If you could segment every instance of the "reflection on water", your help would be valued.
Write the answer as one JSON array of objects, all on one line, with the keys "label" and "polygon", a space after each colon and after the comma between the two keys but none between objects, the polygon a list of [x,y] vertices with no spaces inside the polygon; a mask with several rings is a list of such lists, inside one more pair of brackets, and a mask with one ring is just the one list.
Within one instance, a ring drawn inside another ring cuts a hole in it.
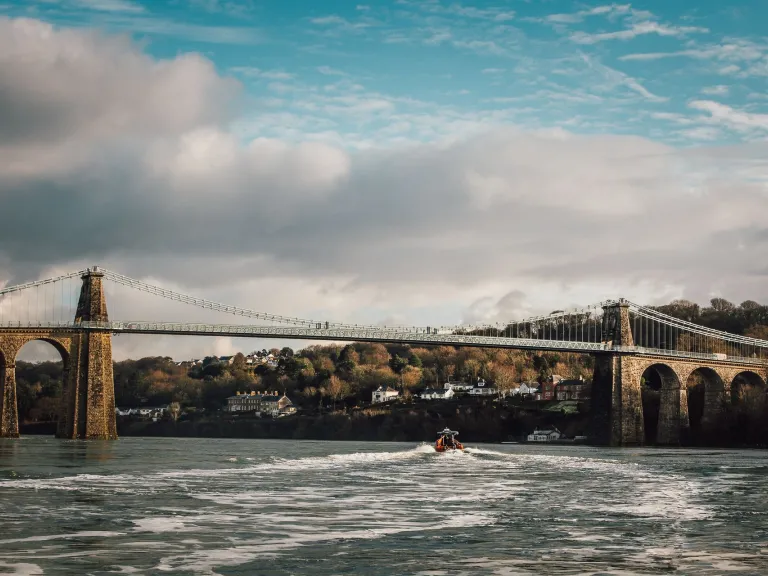
[{"label": "reflection on water", "polygon": [[768,456],[761,452],[661,450],[600,450],[583,447],[499,446],[469,447],[466,453],[437,454],[427,445],[192,439],[122,439],[117,442],[73,442],[27,437],[17,441],[0,441],[0,572],[28,574],[96,573],[177,574],[653,574],[672,572],[687,574],[768,573]]}]

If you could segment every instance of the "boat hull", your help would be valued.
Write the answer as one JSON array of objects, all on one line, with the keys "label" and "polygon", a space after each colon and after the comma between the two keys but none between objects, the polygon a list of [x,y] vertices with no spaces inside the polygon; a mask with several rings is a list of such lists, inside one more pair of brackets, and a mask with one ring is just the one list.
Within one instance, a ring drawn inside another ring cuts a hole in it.
[{"label": "boat hull", "polygon": [[455,447],[441,446],[435,446],[435,450],[440,453],[444,452],[457,451],[463,451],[464,449],[463,445],[459,444]]}]

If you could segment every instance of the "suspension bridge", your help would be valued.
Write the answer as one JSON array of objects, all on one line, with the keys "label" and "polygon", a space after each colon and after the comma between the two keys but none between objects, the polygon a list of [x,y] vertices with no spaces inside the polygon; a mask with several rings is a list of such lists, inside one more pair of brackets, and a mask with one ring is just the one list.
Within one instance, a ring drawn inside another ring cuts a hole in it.
[{"label": "suspension bridge", "polygon": [[[388,326],[351,324],[271,314],[194,297],[101,268],[95,267],[48,279],[0,289],[0,436],[18,437],[15,376],[15,360],[20,349],[30,341],[43,340],[55,346],[64,362],[65,388],[57,436],[69,438],[116,438],[111,337],[120,334],[188,335],[336,341],[349,341],[483,347],[592,354],[595,358],[592,399],[593,441],[600,444],[633,445],[644,443],[640,378],[650,369],[661,383],[661,403],[657,441],[674,445],[689,425],[686,382],[696,372],[705,383],[705,420],[712,420],[730,397],[731,385],[740,380],[765,387],[768,341],[715,330],[669,316],[624,299],[610,300],[576,309],[499,324],[447,326]],[[121,303],[134,301],[139,294],[152,300],[151,315],[164,321],[132,319],[131,308]],[[106,294],[110,295],[112,318],[107,310]],[[191,316],[200,319],[196,322],[184,321]]]}]

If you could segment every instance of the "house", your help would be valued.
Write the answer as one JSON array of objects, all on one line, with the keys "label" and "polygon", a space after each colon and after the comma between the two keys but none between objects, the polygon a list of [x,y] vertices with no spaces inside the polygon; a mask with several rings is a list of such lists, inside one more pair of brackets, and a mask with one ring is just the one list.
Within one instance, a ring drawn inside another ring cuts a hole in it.
[{"label": "house", "polygon": [[540,429],[536,429],[526,437],[529,442],[550,442],[555,441],[560,439],[562,435],[558,429],[554,427],[549,427],[549,428],[538,430]]},{"label": "house", "polygon": [[444,388],[447,390],[449,389],[453,390],[455,394],[460,393],[466,393],[470,391],[473,387],[473,385],[465,382],[453,382],[449,381],[444,384]]},{"label": "house", "polygon": [[272,392],[258,393],[254,391],[249,393],[245,392],[237,392],[235,396],[227,397],[227,406],[226,410],[229,412],[251,412],[258,416],[265,415],[275,417],[283,416],[296,413],[296,409],[292,402],[285,394],[279,396],[277,391]]},{"label": "house", "polygon": [[234,364],[234,356],[220,356],[222,357],[218,357],[218,361],[223,364],[230,365]]},{"label": "house", "polygon": [[551,377],[540,384],[539,390],[536,394],[536,399],[546,401],[555,399],[557,383],[554,382]]},{"label": "house", "polygon": [[537,383],[522,383],[519,388],[519,394],[522,396],[532,396],[538,393],[539,389]]},{"label": "house", "polygon": [[227,398],[227,406],[226,411],[231,412],[261,412],[261,405],[262,395],[253,391],[249,393],[245,392],[241,393],[237,392],[235,396],[231,396]]},{"label": "house", "polygon": [[576,379],[570,379],[561,381],[557,386],[557,390],[556,394],[558,400],[579,400],[587,397],[588,393],[588,386],[583,377]]},{"label": "house", "polygon": [[453,389],[440,389],[428,388],[421,392],[420,397],[421,399],[430,400],[446,400],[451,398],[455,395]]},{"label": "house", "polygon": [[372,403],[380,403],[387,402],[394,399],[398,397],[400,393],[396,390],[388,386],[387,387],[379,386],[372,394]]},{"label": "house", "polygon": [[271,395],[267,394],[262,396],[262,414],[271,416],[274,418],[295,414],[297,410],[290,399],[284,394],[279,397],[276,391]]},{"label": "house", "polygon": [[498,391],[495,387],[486,385],[485,379],[478,378],[478,383],[469,390],[469,394],[473,396],[491,396],[497,394]]}]

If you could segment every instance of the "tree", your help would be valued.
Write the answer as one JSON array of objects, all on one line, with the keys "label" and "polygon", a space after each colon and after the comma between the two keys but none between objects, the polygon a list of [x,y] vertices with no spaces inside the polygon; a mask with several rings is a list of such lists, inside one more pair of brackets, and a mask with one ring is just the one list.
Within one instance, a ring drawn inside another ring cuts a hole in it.
[{"label": "tree", "polygon": [[244,370],[246,367],[246,360],[244,355],[240,351],[233,357],[232,366],[232,370]]},{"label": "tree", "polygon": [[422,369],[411,366],[407,366],[401,373],[401,380],[404,391],[405,392],[418,386],[422,379]]},{"label": "tree", "polygon": [[177,421],[181,411],[181,408],[179,402],[170,402],[168,409],[169,413],[174,422]]},{"label": "tree", "polygon": [[476,382],[479,373],[481,369],[481,362],[477,360],[473,359],[469,359],[464,362],[464,372],[466,376],[472,383]]},{"label": "tree", "polygon": [[416,368],[421,368],[423,365],[422,361],[419,355],[412,353],[409,358],[409,362],[410,366],[412,366]]},{"label": "tree", "polygon": [[395,373],[400,374],[408,364],[407,360],[395,354],[390,360],[389,364],[391,368]]},{"label": "tree", "polygon": [[509,365],[494,365],[492,372],[493,378],[500,398],[504,397],[514,386],[516,378],[516,373],[514,367]]},{"label": "tree", "polygon": [[713,309],[717,312],[732,312],[735,308],[734,304],[722,298],[714,298],[710,301],[712,309]]},{"label": "tree", "polygon": [[327,387],[328,393],[331,397],[333,402],[332,410],[336,411],[336,401],[342,398],[346,392],[348,384],[340,378],[332,374],[328,381]]},{"label": "tree", "polygon": [[286,346],[282,348],[280,352],[280,356],[284,358],[293,358],[294,354],[294,352],[291,348]]}]

